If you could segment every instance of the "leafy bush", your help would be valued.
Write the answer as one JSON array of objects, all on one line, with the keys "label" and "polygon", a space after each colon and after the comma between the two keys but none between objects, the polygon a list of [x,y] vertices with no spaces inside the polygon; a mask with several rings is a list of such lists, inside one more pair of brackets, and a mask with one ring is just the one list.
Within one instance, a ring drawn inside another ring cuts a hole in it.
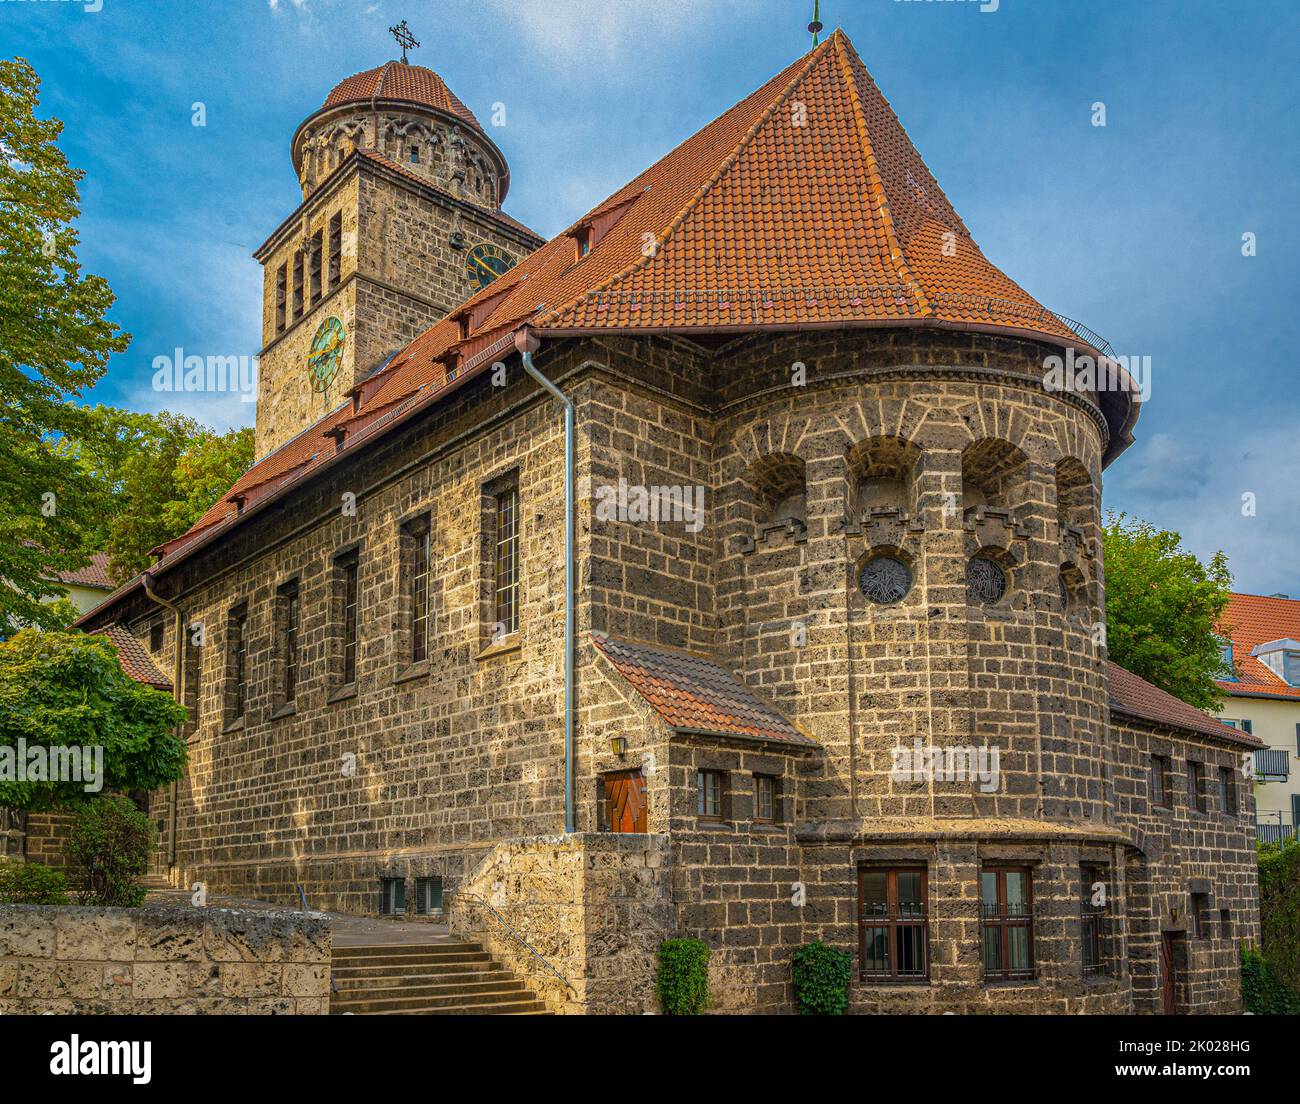
[{"label": "leafy bush", "polygon": [[[74,754],[82,780],[0,780],[0,805],[38,812],[69,805],[114,792],[152,791],[182,777],[187,751],[186,740],[175,731],[188,714],[169,694],[142,685],[124,673],[115,646],[106,638],[79,633],[43,632],[27,629],[0,643],[0,746],[16,747],[24,739],[29,749],[41,747],[62,755]],[[102,748],[102,777],[86,780],[86,750]]]},{"label": "leafy bush", "polygon": [[1274,969],[1256,949],[1243,947],[1241,953],[1241,972],[1243,1001],[1247,1011],[1260,1015],[1300,1015],[1300,993],[1289,988]]},{"label": "leafy bush", "polygon": [[67,891],[67,878],[62,872],[36,862],[0,862],[0,904],[65,905],[70,903]]},{"label": "leafy bush", "polygon": [[671,1015],[699,1015],[707,1005],[707,966],[711,951],[705,943],[697,939],[684,938],[663,941],[659,948],[659,960],[656,981],[656,991],[664,1013]]},{"label": "leafy bush", "polygon": [[1300,841],[1286,840],[1282,844],[1260,845],[1258,861],[1261,927],[1261,952],[1264,959],[1282,981],[1294,991],[1300,991]]},{"label": "leafy bush", "polygon": [[793,981],[796,998],[801,1014],[843,1015],[847,1006],[847,992],[851,969],[851,955],[815,940],[794,953],[792,964]]},{"label": "leafy bush", "polygon": [[155,830],[148,816],[123,797],[106,797],[86,804],[78,810],[70,834],[66,849],[81,904],[134,907],[142,903],[148,891],[137,884],[136,879],[145,873],[155,841]]}]

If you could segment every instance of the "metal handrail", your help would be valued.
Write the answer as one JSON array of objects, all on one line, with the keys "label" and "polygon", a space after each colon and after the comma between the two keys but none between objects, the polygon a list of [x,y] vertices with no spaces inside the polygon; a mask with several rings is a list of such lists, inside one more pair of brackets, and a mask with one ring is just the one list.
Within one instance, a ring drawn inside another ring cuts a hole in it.
[{"label": "metal handrail", "polygon": [[454,902],[462,898],[480,905],[495,917],[506,929],[514,939],[542,963],[545,968],[563,983],[577,997],[577,989],[568,978],[564,975],[527,941],[498,911],[479,895],[464,891],[454,891],[451,895]]}]

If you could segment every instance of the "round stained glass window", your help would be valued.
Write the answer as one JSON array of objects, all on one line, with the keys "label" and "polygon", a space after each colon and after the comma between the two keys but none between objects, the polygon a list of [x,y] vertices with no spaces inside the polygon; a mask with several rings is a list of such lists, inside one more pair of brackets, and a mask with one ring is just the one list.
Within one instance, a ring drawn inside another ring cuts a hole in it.
[{"label": "round stained glass window", "polygon": [[862,568],[859,581],[863,593],[872,603],[884,605],[901,601],[911,589],[912,579],[909,567],[901,560],[895,557],[882,555],[871,558]]},{"label": "round stained glass window", "polygon": [[989,605],[996,603],[1004,596],[1007,586],[1006,574],[1000,565],[994,560],[985,556],[976,556],[969,559],[966,573],[969,599],[976,604]]}]

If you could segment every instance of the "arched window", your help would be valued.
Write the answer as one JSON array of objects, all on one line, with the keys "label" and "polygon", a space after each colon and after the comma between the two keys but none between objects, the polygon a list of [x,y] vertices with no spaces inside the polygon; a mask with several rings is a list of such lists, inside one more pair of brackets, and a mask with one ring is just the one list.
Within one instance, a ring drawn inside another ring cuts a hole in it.
[{"label": "arched window", "polygon": [[857,519],[875,510],[897,509],[906,514],[912,514],[915,501],[915,471],[922,452],[917,445],[899,437],[872,437],[852,447],[845,456],[850,484],[850,512]]},{"label": "arched window", "polygon": [[750,481],[762,504],[760,519],[761,524],[775,524],[794,522],[801,526],[807,526],[806,495],[806,464],[802,458],[788,453],[777,453],[761,457],[750,467]]},{"label": "arched window", "polygon": [[978,506],[1010,510],[1022,505],[1025,492],[1027,458],[1021,450],[1003,439],[985,438],[968,445],[962,455],[963,510]]}]

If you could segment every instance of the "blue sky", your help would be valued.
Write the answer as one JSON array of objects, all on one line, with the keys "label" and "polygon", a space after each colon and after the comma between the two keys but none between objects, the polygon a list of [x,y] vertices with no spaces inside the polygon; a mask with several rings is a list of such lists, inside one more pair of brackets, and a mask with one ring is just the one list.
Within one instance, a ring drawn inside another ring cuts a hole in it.
[{"label": "blue sky", "polygon": [[[1106,473],[1105,503],[1179,531],[1197,554],[1227,551],[1240,591],[1300,595],[1300,331],[1300,114],[1300,4],[1290,0],[999,0],[990,12],[977,0],[824,0],[823,22],[844,28],[985,253],[1044,303],[1093,327],[1122,354],[1151,357],[1153,387],[1132,448]],[[405,17],[422,44],[412,59],[435,69],[483,121],[503,102],[507,125],[492,132],[512,165],[509,211],[549,237],[806,50],[810,2],[786,0],[98,0],[0,0],[0,53],[27,56],[44,80],[42,111],[65,120],[64,150],[84,170],[81,258],[118,293],[114,317],[135,339],[88,398],[145,410],[170,405],[218,427],[251,422],[252,407],[233,398],[155,394],[150,361],[179,347],[201,355],[257,352],[261,274],[250,253],[298,202],[287,146],[293,130],[339,79],[396,55],[387,27]],[[1242,257],[1242,234],[1256,234],[1257,256]],[[1092,104],[1105,103],[1106,127],[1092,126]],[[207,126],[192,126],[194,103],[204,104]],[[1255,495],[1255,516],[1243,516],[1242,494]]]}]

